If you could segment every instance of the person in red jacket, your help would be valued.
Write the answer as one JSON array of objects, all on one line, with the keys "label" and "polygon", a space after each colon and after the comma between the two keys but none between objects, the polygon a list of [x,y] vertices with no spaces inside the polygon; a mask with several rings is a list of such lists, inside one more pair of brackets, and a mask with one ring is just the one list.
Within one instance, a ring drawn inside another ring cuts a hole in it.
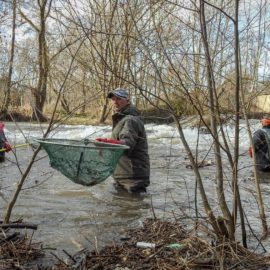
[{"label": "person in red jacket", "polygon": [[4,123],[0,122],[0,162],[6,161],[5,160],[5,152],[9,152],[11,149],[11,147],[6,138],[4,131]]}]

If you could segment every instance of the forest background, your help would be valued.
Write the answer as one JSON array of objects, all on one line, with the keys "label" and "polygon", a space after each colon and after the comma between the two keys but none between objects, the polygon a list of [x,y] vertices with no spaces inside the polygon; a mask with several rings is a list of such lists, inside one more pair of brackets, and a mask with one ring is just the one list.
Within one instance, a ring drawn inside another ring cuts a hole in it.
[{"label": "forest background", "polygon": [[[247,130],[251,136],[248,120],[249,116],[267,112],[262,104],[260,97],[265,101],[269,92],[269,31],[270,17],[268,0],[249,1],[229,0],[224,1],[148,0],[75,0],[37,0],[33,1],[21,0],[1,0],[0,5],[1,48],[0,81],[1,101],[0,99],[1,120],[29,119],[35,121],[49,121],[50,126],[44,136],[48,135],[51,126],[57,122],[67,123],[70,118],[76,116],[77,124],[83,117],[82,124],[90,121],[101,124],[106,122],[110,117],[111,111],[107,97],[108,92],[117,87],[123,87],[129,90],[134,104],[149,116],[168,116],[176,124],[181,140],[190,159],[208,219],[218,237],[234,240],[238,221],[241,225],[244,246],[246,246],[245,220],[238,188],[239,122],[240,118],[246,119]],[[180,121],[184,116],[198,114],[200,124],[204,125],[212,136],[215,156],[217,192],[221,214],[217,217],[213,212],[204,189],[203,180],[199,171],[196,156],[186,141]],[[224,174],[221,153],[225,153],[231,165],[231,180],[234,199],[232,206],[227,203],[223,186],[224,182]],[[3,220],[8,223],[16,199],[37,154],[38,148],[33,154],[33,158],[24,173]],[[264,234],[268,233],[267,220],[259,185],[256,181],[259,210]],[[222,128],[224,122],[228,118],[234,120],[235,134],[233,145],[226,138]]]},{"label": "forest background", "polygon": [[[203,114],[209,114],[208,82],[209,78],[216,92],[216,97],[220,112],[234,114],[235,102],[235,88],[239,82],[243,92],[244,104],[248,113],[263,112],[266,107],[262,100],[256,97],[263,95],[264,103],[268,95],[269,75],[269,38],[267,34],[269,27],[268,1],[239,1],[236,15],[236,1],[205,2],[195,1],[127,1],[122,0],[108,1],[55,1],[51,0],[29,1],[8,1],[2,0],[0,8],[1,45],[0,86],[1,97],[0,106],[2,119],[6,118],[11,111],[30,117],[34,120],[43,121],[52,114],[58,96],[59,104],[56,109],[59,114],[67,116],[85,116],[95,122],[104,123],[110,114],[110,107],[106,97],[108,92],[117,87],[125,87],[130,90],[134,104],[144,110],[155,108],[172,111],[179,116],[193,114],[198,110]],[[207,61],[210,60],[213,77],[208,78]],[[241,64],[238,71],[234,68],[236,63]],[[208,48],[203,47],[206,38]],[[205,23],[202,22],[202,15],[205,16]],[[235,43],[237,36],[239,48]]]}]

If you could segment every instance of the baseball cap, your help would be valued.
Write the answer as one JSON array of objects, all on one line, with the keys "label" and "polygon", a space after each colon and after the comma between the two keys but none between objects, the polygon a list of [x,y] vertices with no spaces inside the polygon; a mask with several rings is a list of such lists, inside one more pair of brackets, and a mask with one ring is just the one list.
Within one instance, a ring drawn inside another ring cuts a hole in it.
[{"label": "baseball cap", "polygon": [[112,98],[114,96],[125,99],[129,99],[129,95],[127,91],[128,90],[126,90],[122,88],[118,88],[114,90],[109,92],[107,96],[108,98]]}]

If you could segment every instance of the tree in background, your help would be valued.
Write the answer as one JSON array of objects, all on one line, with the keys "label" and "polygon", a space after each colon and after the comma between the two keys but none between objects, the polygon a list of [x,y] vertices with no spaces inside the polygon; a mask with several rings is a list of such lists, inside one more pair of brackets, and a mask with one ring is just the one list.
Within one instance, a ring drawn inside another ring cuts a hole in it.
[{"label": "tree in background", "polygon": [[[52,0],[38,0],[33,4],[37,4],[37,9],[34,9],[34,13],[28,15],[24,12],[20,6],[19,10],[21,15],[27,23],[31,24],[30,25],[37,34],[38,38],[38,78],[37,85],[32,87],[31,88],[32,95],[33,99],[33,106],[32,119],[34,120],[43,121],[47,120],[43,113],[43,110],[46,98],[47,90],[47,84],[50,65],[49,60],[49,51],[46,38],[46,22],[50,13],[52,2]],[[34,20],[30,17],[35,17],[38,21],[38,23],[34,22]],[[27,2],[26,6],[31,8]]]},{"label": "tree in background", "polygon": [[4,92],[3,102],[0,113],[4,119],[7,115],[11,100],[10,101],[11,93],[12,80],[13,70],[14,53],[15,49],[16,25],[17,5],[17,0],[13,0],[12,3],[12,32],[10,50],[10,55],[8,67],[8,73],[7,77],[6,88]]}]

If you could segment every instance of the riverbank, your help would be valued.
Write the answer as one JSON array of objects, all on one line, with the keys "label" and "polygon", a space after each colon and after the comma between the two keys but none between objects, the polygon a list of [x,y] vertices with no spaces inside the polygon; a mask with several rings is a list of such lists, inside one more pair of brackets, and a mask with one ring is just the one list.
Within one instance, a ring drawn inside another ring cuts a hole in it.
[{"label": "riverbank", "polygon": [[[41,258],[47,255],[43,248],[41,243],[37,249],[37,245],[31,242],[31,237],[23,237],[17,233],[10,234],[5,237],[2,230],[1,249],[1,258],[0,265],[2,270],[20,269],[29,270],[33,270],[37,269],[42,270],[81,270],[92,269],[109,270],[113,269],[117,270],[154,269],[167,270],[176,269],[243,269],[247,270],[256,269],[267,269],[270,265],[270,255],[257,254],[245,248],[238,243],[227,241],[216,241],[214,236],[205,224],[197,224],[196,228],[187,231],[181,220],[173,220],[173,221],[153,219],[146,219],[143,223],[143,227],[127,231],[117,242],[111,243],[100,249],[97,241],[93,250],[84,249],[76,254],[72,254],[66,253],[67,258],[60,258],[55,256],[56,260],[44,264],[40,264]],[[50,251],[50,255],[54,254]]]},{"label": "riverbank", "polygon": [[[100,123],[100,120],[97,115],[89,117],[89,115],[85,114],[72,114],[68,115],[64,114],[58,114],[54,122],[61,123],[67,125],[111,125],[111,117],[109,117],[102,123]],[[170,115],[168,111],[164,109],[151,108],[151,109],[141,111],[141,115],[146,125],[150,123],[156,124],[170,124],[174,122],[172,115]],[[211,118],[208,114],[203,115],[202,118],[198,115],[182,115],[179,119],[182,124],[192,127],[200,128],[204,129],[206,125],[210,127]],[[0,121],[17,122],[29,122],[36,123],[31,118],[31,116],[29,112],[22,111],[18,110],[19,111],[12,111],[4,117],[0,115]],[[223,124],[228,122],[233,121],[235,115],[231,114],[223,114],[220,120]],[[248,115],[248,119],[260,119],[263,117],[263,113],[259,112],[257,113],[252,113]],[[45,114],[44,116],[47,121],[45,119],[44,123],[49,123],[52,115],[50,114]]]},{"label": "riverbank", "polygon": [[[58,117],[56,121],[59,122],[63,122],[64,124],[75,125],[96,125],[100,124],[97,118],[90,118],[86,115],[82,115],[78,114],[75,115],[64,115],[58,116]],[[29,122],[36,123],[38,122],[32,120],[31,116],[28,114],[17,111],[13,111],[6,115],[6,117],[0,116],[0,121],[7,122]],[[48,115],[44,115],[47,120],[42,123],[49,123],[51,116],[49,113]]]}]

